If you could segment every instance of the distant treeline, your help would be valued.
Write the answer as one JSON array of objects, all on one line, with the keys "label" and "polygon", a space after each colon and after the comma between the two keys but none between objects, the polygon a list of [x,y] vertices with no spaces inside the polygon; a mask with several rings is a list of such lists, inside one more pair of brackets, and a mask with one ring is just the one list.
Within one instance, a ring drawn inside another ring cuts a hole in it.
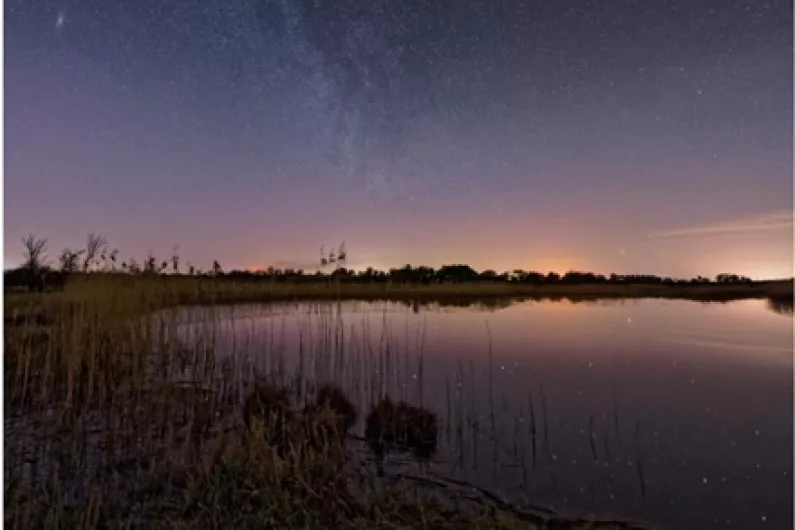
[{"label": "distant treeline", "polygon": [[714,280],[700,276],[690,279],[679,279],[649,275],[629,275],[611,274],[607,276],[590,272],[571,271],[561,275],[554,272],[545,273],[516,269],[510,272],[499,273],[493,270],[477,271],[465,264],[447,265],[437,268],[407,265],[385,271],[371,268],[361,271],[352,271],[335,262],[333,270],[323,271],[331,263],[324,258],[316,271],[270,268],[258,271],[244,270],[225,271],[216,259],[209,270],[202,270],[189,263],[183,265],[176,246],[168,259],[158,260],[152,253],[140,263],[134,259],[122,260],[118,258],[118,251],[110,249],[104,236],[89,233],[85,249],[63,249],[57,259],[57,265],[50,264],[46,256],[47,240],[29,236],[22,240],[25,249],[23,267],[4,272],[5,289],[24,289],[32,291],[41,291],[61,288],[71,278],[91,275],[146,276],[167,276],[175,278],[208,277],[256,282],[301,282],[432,284],[449,284],[491,282],[506,282],[536,285],[565,284],[572,285],[595,284],[650,285],[737,284],[752,283],[751,279],[735,274],[726,273],[717,275]]},{"label": "distant treeline", "polygon": [[[439,268],[406,265],[401,268],[395,268],[385,271],[371,268],[361,271],[355,271],[344,268],[339,268],[329,273],[316,272],[308,274],[300,270],[282,269],[269,269],[262,271],[239,271],[219,272],[217,276],[255,280],[276,281],[326,281],[330,279],[347,283],[394,283],[417,284],[446,284],[492,282],[511,282],[540,285],[551,284],[674,284],[713,283],[709,278],[699,277],[692,279],[678,279],[648,275],[623,275],[613,274],[606,276],[589,272],[570,271],[562,275],[554,272],[543,273],[518,269],[508,272],[497,273],[493,270],[478,271],[467,265],[446,265]],[[720,274],[713,281],[723,283],[752,283],[751,279],[734,274]]]},{"label": "distant treeline", "polygon": [[517,270],[501,273],[489,270],[479,272],[466,265],[446,265],[437,269],[423,266],[414,267],[407,265],[402,268],[385,271],[369,268],[363,272],[340,268],[328,273],[286,269],[270,269],[262,271],[233,270],[229,271],[217,270],[210,272],[191,272],[152,270],[128,271],[121,270],[67,271],[44,266],[34,270],[26,267],[5,271],[4,282],[6,289],[22,288],[39,291],[62,287],[71,278],[99,275],[116,276],[167,276],[173,278],[211,278],[252,282],[303,283],[330,282],[352,284],[384,283],[419,284],[499,283],[506,282],[534,285],[581,285],[585,284],[656,285],[732,284],[753,284],[751,279],[734,274],[720,274],[713,280],[708,278],[678,279],[648,275],[623,275],[613,274],[606,276],[589,272],[570,271],[562,275],[552,272],[545,274],[531,271]]}]

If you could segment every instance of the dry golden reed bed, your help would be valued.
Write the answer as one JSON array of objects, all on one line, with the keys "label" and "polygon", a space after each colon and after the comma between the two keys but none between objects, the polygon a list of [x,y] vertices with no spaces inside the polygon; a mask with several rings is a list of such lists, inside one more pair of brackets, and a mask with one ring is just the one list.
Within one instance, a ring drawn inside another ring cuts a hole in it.
[{"label": "dry golden reed bed", "polygon": [[100,274],[77,277],[69,281],[62,293],[6,295],[5,300],[6,313],[37,307],[40,303],[84,301],[119,304],[120,299],[125,305],[143,307],[200,304],[254,303],[275,301],[368,300],[439,301],[509,298],[542,299],[582,301],[599,299],[632,298],[659,298],[722,302],[747,299],[765,299],[792,304],[793,296],[793,280],[783,280],[745,284],[663,285],[571,284],[535,285],[518,283],[488,282],[448,284],[355,283],[317,282],[291,282],[281,283],[224,277],[220,278],[180,276],[160,276]]}]

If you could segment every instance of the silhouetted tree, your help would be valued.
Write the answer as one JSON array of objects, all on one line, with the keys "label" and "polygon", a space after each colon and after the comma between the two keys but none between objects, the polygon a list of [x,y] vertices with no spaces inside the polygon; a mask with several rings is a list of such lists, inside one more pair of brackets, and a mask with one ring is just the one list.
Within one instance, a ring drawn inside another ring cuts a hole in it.
[{"label": "silhouetted tree", "polygon": [[526,273],[524,282],[532,284],[541,284],[545,282],[545,277],[541,272],[530,271]]},{"label": "silhouetted tree", "polygon": [[476,281],[478,278],[478,273],[470,267],[466,265],[443,265],[436,274],[440,282],[447,282],[458,283],[470,281]]},{"label": "silhouetted tree", "polygon": [[36,272],[43,267],[46,261],[45,251],[47,244],[47,239],[43,238],[37,238],[32,235],[30,235],[22,239],[22,242],[25,248],[23,255],[24,263],[22,267],[32,272]]},{"label": "silhouetted tree", "polygon": [[436,272],[433,268],[424,266],[420,266],[416,268],[416,279],[424,284],[428,284],[433,281],[435,281],[436,276]]},{"label": "silhouetted tree", "polygon": [[745,277],[735,274],[725,273],[721,273],[716,276],[716,283],[749,283],[751,282],[750,278]]},{"label": "silhouetted tree", "polygon": [[95,262],[96,258],[102,254],[107,244],[107,239],[103,236],[98,234],[90,233],[87,237],[87,243],[85,251],[85,258],[83,264],[83,270],[88,272],[91,264]]},{"label": "silhouetted tree", "polygon": [[488,269],[480,273],[480,279],[492,281],[497,279],[498,276],[495,270]]},{"label": "silhouetted tree", "polygon": [[[30,235],[21,240],[25,248],[23,255],[24,261],[18,275],[20,284],[27,284],[27,288],[31,291],[38,291],[40,292],[44,290],[44,277],[47,271],[45,266],[46,260],[45,252],[47,244],[47,239],[39,238]],[[8,279],[8,274],[4,276]]]},{"label": "silhouetted tree", "polygon": [[561,279],[561,283],[574,284],[584,284],[603,283],[605,280],[604,276],[597,276],[590,272],[568,271]]}]

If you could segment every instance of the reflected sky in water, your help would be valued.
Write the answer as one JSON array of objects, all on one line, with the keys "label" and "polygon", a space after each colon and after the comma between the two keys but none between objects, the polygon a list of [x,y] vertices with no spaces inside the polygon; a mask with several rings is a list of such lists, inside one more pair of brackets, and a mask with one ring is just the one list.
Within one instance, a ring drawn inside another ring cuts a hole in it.
[{"label": "reflected sky in water", "polygon": [[[303,358],[304,374],[323,368],[321,378],[336,379],[355,395],[363,409],[369,402],[367,386],[379,371],[388,371],[389,393],[433,408],[452,429],[444,431],[439,468],[519,500],[527,498],[573,514],[593,513],[658,522],[667,528],[792,528],[792,424],[793,354],[792,316],[774,311],[762,300],[707,304],[669,299],[586,302],[491,301],[490,308],[356,302],[182,309],[186,329],[214,331],[218,356],[253,357],[262,368],[275,367],[280,357],[287,371],[294,372]],[[531,423],[535,423],[536,439],[534,451]]]}]

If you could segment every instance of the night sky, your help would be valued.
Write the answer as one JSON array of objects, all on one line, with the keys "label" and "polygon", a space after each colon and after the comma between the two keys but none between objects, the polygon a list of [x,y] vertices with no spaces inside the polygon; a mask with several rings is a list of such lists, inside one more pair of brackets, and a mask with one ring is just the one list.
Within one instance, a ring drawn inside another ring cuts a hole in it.
[{"label": "night sky", "polygon": [[488,0],[193,0],[187,1],[5,0],[5,265],[21,262],[21,237],[30,233],[49,238],[51,259],[65,246],[82,246],[89,231],[105,233],[124,259],[143,261],[149,250],[164,259],[178,243],[183,260],[208,269],[215,258],[226,268],[315,267],[322,244],[327,250],[345,240],[351,267],[467,263],[478,269],[584,270],[688,276],[733,272],[756,277],[792,276],[793,140],[793,22],[791,1],[600,0],[498,1]]}]

